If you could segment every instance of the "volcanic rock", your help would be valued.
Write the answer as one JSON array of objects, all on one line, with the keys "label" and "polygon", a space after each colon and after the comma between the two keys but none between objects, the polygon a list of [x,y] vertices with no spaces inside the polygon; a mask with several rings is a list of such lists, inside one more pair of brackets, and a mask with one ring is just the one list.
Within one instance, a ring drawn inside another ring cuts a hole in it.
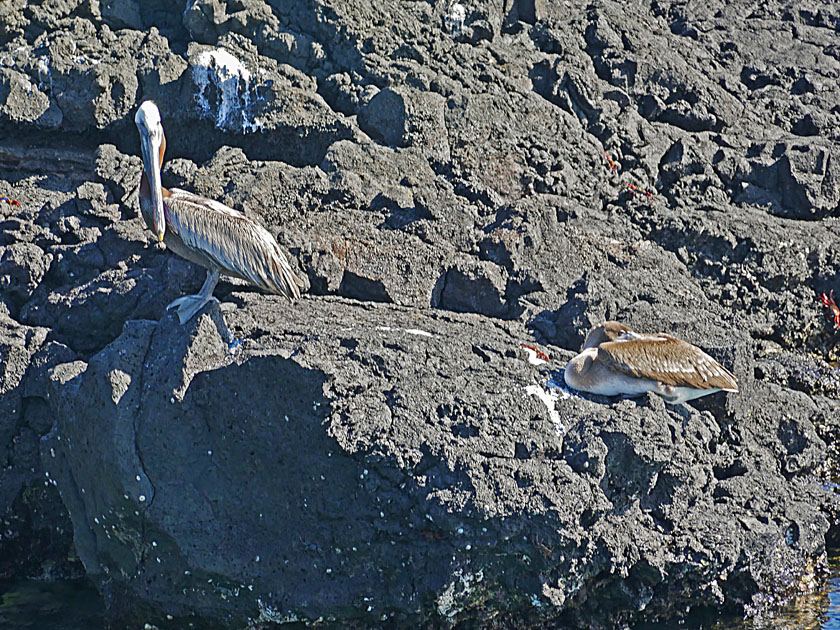
[{"label": "volcanic rock", "polygon": [[[821,481],[837,466],[839,331],[817,296],[840,288],[840,179],[834,159],[840,95],[835,31],[840,9],[830,4],[651,3],[471,2],[200,0],[188,5],[128,0],[28,3],[15,0],[0,5],[0,383],[0,577],[88,574],[98,583],[113,623],[241,628],[296,621],[342,627],[615,627],[655,618],[676,624],[698,607],[749,615],[817,584],[829,544],[837,540],[837,493]],[[156,100],[167,135],[162,183],[195,191],[251,215],[275,236],[309,291],[295,304],[224,279],[210,304],[182,327],[164,306],[201,285],[205,272],[158,246],[138,215],[139,149],[133,114],[144,99]],[[652,394],[632,401],[586,396],[565,389],[561,372],[591,325],[617,318],[640,332],[669,332],[696,344],[736,374],[740,392],[719,393],[674,409]]]}]

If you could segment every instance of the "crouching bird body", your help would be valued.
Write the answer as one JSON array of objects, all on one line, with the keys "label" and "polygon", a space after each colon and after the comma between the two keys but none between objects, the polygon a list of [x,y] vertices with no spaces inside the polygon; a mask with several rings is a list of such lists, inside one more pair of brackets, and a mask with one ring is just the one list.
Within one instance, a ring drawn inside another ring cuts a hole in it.
[{"label": "crouching bird body", "polygon": [[152,101],[144,101],[134,119],[140,133],[144,171],[141,177],[139,197],[141,214],[148,228],[174,253],[207,269],[207,278],[198,294],[180,297],[167,306],[167,310],[176,309],[181,323],[185,323],[207,303],[215,299],[212,294],[221,274],[240,278],[266,291],[283,295],[291,300],[298,298],[303,282],[296,276],[272,235],[252,218],[223,204],[177,188],[167,189],[161,186],[160,171],[166,145],[159,109]]},{"label": "crouching bird body", "polygon": [[567,385],[575,389],[605,396],[636,396],[651,391],[661,396],[667,403],[675,405],[719,391],[738,392],[737,382],[733,374],[696,346],[664,333],[640,334],[615,321],[609,321],[590,329],[581,352],[568,363],[564,375]]}]

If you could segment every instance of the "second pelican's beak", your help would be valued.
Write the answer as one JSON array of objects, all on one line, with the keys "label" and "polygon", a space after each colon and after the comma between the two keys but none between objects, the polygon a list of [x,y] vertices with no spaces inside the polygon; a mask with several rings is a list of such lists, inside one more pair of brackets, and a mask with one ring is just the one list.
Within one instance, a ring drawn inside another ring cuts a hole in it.
[{"label": "second pelican's beak", "polygon": [[162,187],[160,175],[160,155],[161,137],[152,130],[140,128],[141,148],[143,164],[150,184],[153,206],[153,225],[154,231],[159,241],[163,241],[166,227],[162,195]]}]

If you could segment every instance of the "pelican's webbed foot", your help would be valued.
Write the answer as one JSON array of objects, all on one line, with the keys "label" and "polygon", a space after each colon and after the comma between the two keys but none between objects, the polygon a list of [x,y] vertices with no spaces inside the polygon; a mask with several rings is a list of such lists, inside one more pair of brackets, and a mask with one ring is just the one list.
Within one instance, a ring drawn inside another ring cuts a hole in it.
[{"label": "pelican's webbed foot", "polygon": [[200,294],[183,296],[173,301],[166,307],[167,311],[177,309],[177,313],[181,324],[183,325],[199,312],[208,302],[214,301],[218,303],[218,299],[212,296],[204,296]]},{"label": "pelican's webbed foot", "polygon": [[219,278],[219,270],[207,270],[207,276],[203,285],[198,294],[183,296],[173,301],[166,307],[168,311],[176,308],[181,325],[186,323],[204,307],[204,305],[211,301],[219,302],[212,294]]}]

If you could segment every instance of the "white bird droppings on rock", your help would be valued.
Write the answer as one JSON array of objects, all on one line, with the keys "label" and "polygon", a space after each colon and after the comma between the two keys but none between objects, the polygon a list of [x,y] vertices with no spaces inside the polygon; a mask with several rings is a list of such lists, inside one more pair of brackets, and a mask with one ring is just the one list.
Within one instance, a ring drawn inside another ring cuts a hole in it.
[{"label": "white bird droppings on rock", "polygon": [[454,38],[459,36],[462,32],[466,18],[466,11],[463,5],[456,2],[451,5],[447,14],[444,19],[444,24],[446,29],[450,36]]},{"label": "white bird droppings on rock", "polygon": [[432,333],[418,329],[410,328],[405,330],[405,332],[414,335],[430,337],[434,337]]},{"label": "white bird droppings on rock", "polygon": [[563,399],[570,398],[569,394],[559,387],[551,387],[552,381],[549,384],[550,389],[544,389],[538,385],[530,385],[525,387],[525,390],[528,395],[533,395],[540,399],[547,408],[556,434],[558,438],[562,438],[565,432],[565,428],[562,423],[560,415],[554,408],[561,392]]},{"label": "white bird droppings on rock", "polygon": [[[196,100],[204,118],[214,118],[216,127],[220,129],[241,131],[244,133],[260,131],[263,123],[249,117],[252,95],[251,74],[241,61],[224,49],[204,50],[191,60],[193,79],[198,89]],[[217,113],[213,116],[208,94],[211,84],[217,89]]]},{"label": "white bird droppings on rock", "polygon": [[541,365],[547,363],[544,359],[540,358],[536,350],[526,346],[522,346],[522,347],[528,355],[528,362],[533,365]]}]

